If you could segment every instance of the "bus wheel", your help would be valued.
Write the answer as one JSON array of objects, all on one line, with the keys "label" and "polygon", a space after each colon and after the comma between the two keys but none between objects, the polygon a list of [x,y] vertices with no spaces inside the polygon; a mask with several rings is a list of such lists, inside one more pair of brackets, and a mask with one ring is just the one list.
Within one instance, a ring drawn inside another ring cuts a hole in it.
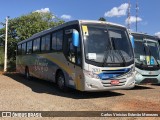
[{"label": "bus wheel", "polygon": [[29,70],[26,66],[25,72],[25,76],[28,81],[30,79]]},{"label": "bus wheel", "polygon": [[59,71],[57,75],[56,81],[57,79],[57,84],[60,90],[64,92],[67,91],[67,88],[65,84],[65,79],[64,75],[62,71]]}]

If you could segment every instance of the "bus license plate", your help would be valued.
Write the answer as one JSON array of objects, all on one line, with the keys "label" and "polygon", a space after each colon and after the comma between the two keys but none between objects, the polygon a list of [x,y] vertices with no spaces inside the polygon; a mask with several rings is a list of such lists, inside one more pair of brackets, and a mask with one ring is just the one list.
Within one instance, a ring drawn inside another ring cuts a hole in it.
[{"label": "bus license plate", "polygon": [[111,80],[111,85],[115,85],[119,84],[119,80]]}]

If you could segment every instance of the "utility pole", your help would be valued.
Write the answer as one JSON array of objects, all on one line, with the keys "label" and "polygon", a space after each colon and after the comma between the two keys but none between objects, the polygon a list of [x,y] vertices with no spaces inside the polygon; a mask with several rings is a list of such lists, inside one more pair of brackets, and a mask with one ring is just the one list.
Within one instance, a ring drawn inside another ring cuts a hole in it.
[{"label": "utility pole", "polygon": [[128,21],[128,25],[127,26],[129,30],[130,28],[130,6],[131,8],[130,0],[129,0],[128,5],[128,17],[127,15],[128,19],[127,17]]},{"label": "utility pole", "polygon": [[138,5],[138,0],[136,0],[136,33],[138,29],[138,19],[137,21],[138,17],[138,8],[139,10]]},{"label": "utility pole", "polygon": [[5,41],[5,51],[4,64],[4,72],[8,71],[7,70],[7,45],[8,31],[8,22],[9,16],[7,16],[6,19],[6,25],[5,23],[6,28]]}]

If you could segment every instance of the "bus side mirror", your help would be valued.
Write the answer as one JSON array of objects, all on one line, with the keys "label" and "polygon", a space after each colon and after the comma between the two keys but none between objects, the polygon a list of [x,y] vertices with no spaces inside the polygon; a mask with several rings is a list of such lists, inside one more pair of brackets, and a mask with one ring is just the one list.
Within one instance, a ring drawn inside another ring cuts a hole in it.
[{"label": "bus side mirror", "polygon": [[129,35],[131,43],[133,48],[135,47],[134,44],[134,37],[131,35]]},{"label": "bus side mirror", "polygon": [[79,32],[77,30],[73,29],[72,38],[73,42],[72,40],[72,43],[74,47],[78,47],[79,45]]}]

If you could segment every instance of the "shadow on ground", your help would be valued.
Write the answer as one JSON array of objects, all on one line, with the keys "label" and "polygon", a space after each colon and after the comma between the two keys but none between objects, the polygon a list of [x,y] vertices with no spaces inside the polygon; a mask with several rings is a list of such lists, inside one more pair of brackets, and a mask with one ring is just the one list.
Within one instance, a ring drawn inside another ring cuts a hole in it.
[{"label": "shadow on ground", "polygon": [[151,84],[154,86],[160,86],[160,82],[159,84]]},{"label": "shadow on ground", "polygon": [[144,85],[142,86],[143,85],[137,85],[133,88],[129,90],[140,90],[151,89],[155,89],[150,86],[145,85],[147,86]]},{"label": "shadow on ground", "polygon": [[31,80],[26,80],[25,77],[19,74],[15,73],[14,74],[12,73],[5,73],[4,75],[11,78],[16,81],[25,85],[26,86],[31,88],[33,92],[39,93],[43,93],[55,95],[60,96],[76,99],[84,99],[99,98],[108,97],[121,96],[125,94],[110,91],[100,92],[83,92],[72,89],[71,89],[68,91],[64,93],[65,92],[60,91],[54,83],[42,80],[35,78],[31,78]]}]

